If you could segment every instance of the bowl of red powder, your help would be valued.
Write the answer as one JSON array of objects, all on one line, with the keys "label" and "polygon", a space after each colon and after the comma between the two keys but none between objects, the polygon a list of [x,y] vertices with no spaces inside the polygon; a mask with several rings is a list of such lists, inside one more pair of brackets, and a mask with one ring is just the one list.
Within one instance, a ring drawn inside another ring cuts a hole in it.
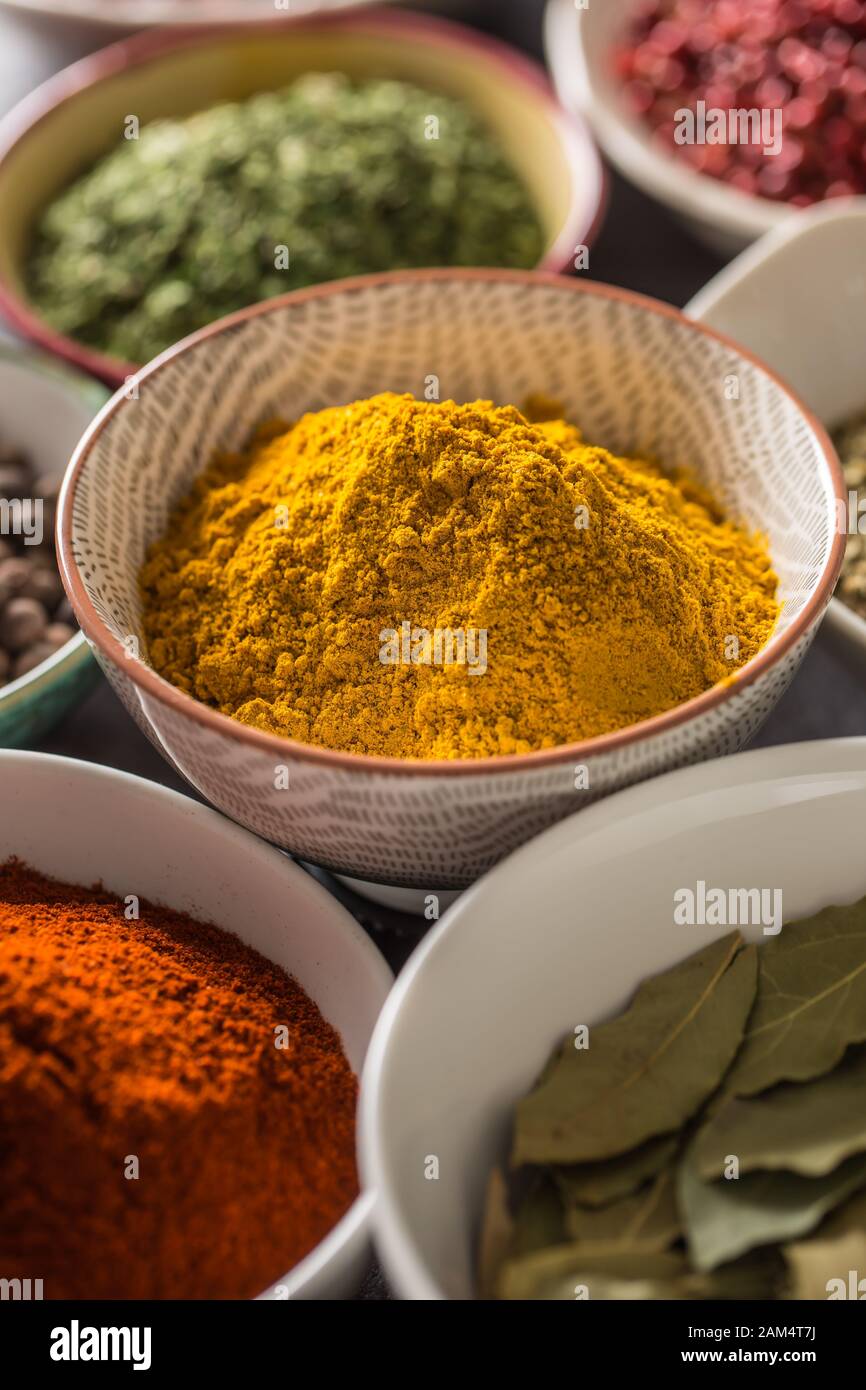
[{"label": "bowl of red powder", "polygon": [[547,52],[559,94],[567,106],[584,111],[609,159],[626,177],[684,218],[704,241],[726,252],[737,251],[800,209],[830,199],[866,194],[866,7],[861,0],[605,0],[605,4],[575,5],[574,0],[550,0],[547,17]]},{"label": "bowl of red powder", "polygon": [[369,1198],[360,1195],[355,1159],[357,1080],[372,1030],[391,983],[390,970],[365,933],[330,895],[288,858],[212,811],[158,785],[92,765],[38,754],[0,753],[6,817],[0,830],[0,1180],[5,1196],[0,1213],[0,1277],[30,1282],[31,1296],[46,1299],[269,1299],[341,1297],[357,1290],[368,1258]]}]

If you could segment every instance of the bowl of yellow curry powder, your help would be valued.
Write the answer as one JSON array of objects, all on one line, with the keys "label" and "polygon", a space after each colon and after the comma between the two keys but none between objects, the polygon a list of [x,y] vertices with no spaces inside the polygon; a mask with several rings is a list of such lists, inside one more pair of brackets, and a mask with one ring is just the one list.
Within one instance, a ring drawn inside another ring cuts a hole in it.
[{"label": "bowl of yellow curry powder", "polygon": [[797,670],[833,589],[842,553],[834,522],[841,480],[830,440],[788,389],[759,361],[671,308],[611,287],[520,272],[433,270],[358,279],[298,292],[224,320],[161,357],[114,398],[79,446],[61,496],[59,545],[64,579],[80,623],[123,702],[174,766],[220,810],[297,855],[352,878],[434,891],[467,885],[508,852],[556,820],[632,781],[741,747],[758,728]]}]

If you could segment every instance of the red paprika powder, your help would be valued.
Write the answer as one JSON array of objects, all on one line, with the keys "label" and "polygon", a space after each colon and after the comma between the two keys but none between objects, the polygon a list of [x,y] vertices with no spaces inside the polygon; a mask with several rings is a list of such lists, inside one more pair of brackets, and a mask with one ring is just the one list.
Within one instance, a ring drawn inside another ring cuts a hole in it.
[{"label": "red paprika powder", "polygon": [[336,1033],[291,976],[225,931],[141,899],[138,920],[127,920],[123,902],[99,887],[88,889],[49,880],[13,859],[0,870],[0,1277],[42,1279],[44,1298],[247,1298],[260,1292],[304,1256],[334,1225],[358,1193],[353,1141],[357,1085]]}]

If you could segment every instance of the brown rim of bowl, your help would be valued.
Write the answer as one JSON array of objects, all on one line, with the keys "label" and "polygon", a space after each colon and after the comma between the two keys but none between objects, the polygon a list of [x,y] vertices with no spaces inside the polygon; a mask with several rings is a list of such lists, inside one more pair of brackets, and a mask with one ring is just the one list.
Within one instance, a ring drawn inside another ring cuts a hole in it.
[{"label": "brown rim of bowl", "polygon": [[[219,25],[146,30],[88,55],[46,80],[0,120],[0,165],[21,146],[31,132],[66,102],[92,87],[180,50],[301,29],[322,28],[384,34],[470,52],[500,68],[505,79],[520,83],[533,100],[546,110],[572,174],[570,203],[562,228],[536,268],[540,272],[564,272],[572,269],[576,245],[591,245],[603,221],[608,204],[609,180],[588,122],[561,105],[541,65],[504,42],[444,18],[395,10],[349,10],[277,19],[242,25]],[[0,313],[22,336],[117,388],[142,367],[107,355],[51,328],[24,296],[0,275]],[[597,196],[586,217],[581,214],[577,199],[578,179],[590,168],[597,186]]]},{"label": "brown rim of bowl", "polygon": [[[841,567],[845,538],[835,527],[833,544],[819,584],[799,616],[784,634],[773,638],[727,682],[661,714],[609,734],[528,754],[447,760],[402,759],[333,750],[266,733],[220,713],[179,690],[137,659],[131,661],[118,639],[108,631],[90,599],[78,571],[72,547],[72,519],[76,482],[106,423],[129,402],[125,392],[117,392],[99,413],[78,445],[66,473],[59,500],[57,538],[60,573],[82,630],[111,664],[125,670],[134,684],[171,709],[222,735],[270,753],[279,762],[290,756],[328,768],[393,775],[474,776],[496,773],[507,774],[568,763],[584,763],[589,758],[668,731],[721,705],[741,688],[754,682],[776,663],[816,623],[830,599]],[[720,333],[690,319],[671,306],[626,289],[538,272],[461,268],[397,271],[336,281],[303,289],[243,309],[201,330],[167,350],[137,374],[139,384],[155,376],[190,349],[240,323],[314,299],[359,292],[373,287],[427,281],[467,280],[545,286],[564,292],[617,300],[686,326],[690,331],[713,340],[764,372],[795,405],[818,439],[837,501],[846,499],[841,467],[827,432],[784,381],[753,354]]]}]

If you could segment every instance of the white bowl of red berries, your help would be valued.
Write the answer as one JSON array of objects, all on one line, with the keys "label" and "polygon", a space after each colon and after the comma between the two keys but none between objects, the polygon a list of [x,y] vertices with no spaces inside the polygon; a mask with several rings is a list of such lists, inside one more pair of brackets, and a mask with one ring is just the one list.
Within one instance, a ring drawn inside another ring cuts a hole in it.
[{"label": "white bowl of red berries", "polygon": [[545,25],[548,58],[561,101],[584,112],[608,158],[627,178],[680,215],[703,241],[726,253],[737,252],[799,210],[830,199],[866,194],[866,0],[603,0],[550,0]]}]

